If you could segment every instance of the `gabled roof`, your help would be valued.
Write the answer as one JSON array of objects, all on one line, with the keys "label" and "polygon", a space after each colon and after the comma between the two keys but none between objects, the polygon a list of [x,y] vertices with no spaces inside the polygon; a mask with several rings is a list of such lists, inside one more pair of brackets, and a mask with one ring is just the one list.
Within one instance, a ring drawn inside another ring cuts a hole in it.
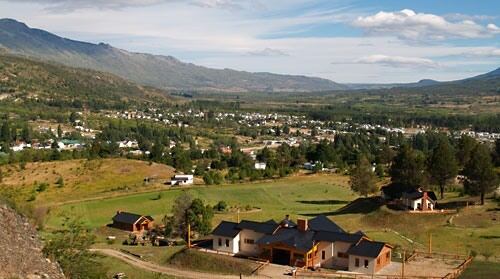
[{"label": "gabled roof", "polygon": [[319,215],[314,218],[309,220],[308,221],[308,228],[311,230],[316,231],[337,232],[344,232],[344,230],[339,226],[324,215]]},{"label": "gabled roof", "polygon": [[424,192],[427,192],[428,197],[432,200],[435,201],[438,199],[433,191],[425,191],[423,192],[415,190],[413,191],[409,191],[402,194],[402,198],[411,199],[409,200],[414,200],[422,198],[424,194]]},{"label": "gabled roof", "polygon": [[300,251],[306,252],[312,249],[314,242],[313,238],[315,233],[312,231],[301,231],[296,228],[280,228],[275,234],[271,235],[266,235],[261,238],[255,243],[265,245],[280,243],[290,247],[292,247]]},{"label": "gabled roof", "polygon": [[267,234],[271,234],[280,226],[274,220],[270,220],[268,221],[263,223],[254,221],[242,220],[237,226],[238,229],[245,229],[252,230],[256,232]]},{"label": "gabled roof", "polygon": [[217,236],[221,236],[234,238],[235,236],[239,234],[240,230],[237,227],[238,223],[226,221],[222,221],[213,231],[212,234]]},{"label": "gabled roof", "polygon": [[367,257],[372,258],[376,258],[387,244],[386,244],[382,242],[371,241],[366,239],[362,239],[357,245],[351,247],[347,252],[347,254],[351,255]]},{"label": "gabled roof", "polygon": [[115,222],[123,223],[128,224],[134,224],[138,221],[143,217],[149,220],[149,221],[153,221],[153,218],[150,216],[145,216],[127,212],[119,212],[111,219]]},{"label": "gabled roof", "polygon": [[331,232],[320,231],[315,234],[314,239],[314,240],[319,241],[337,242],[336,241],[351,243],[357,243],[365,236],[362,234],[355,233],[353,234],[349,233]]}]

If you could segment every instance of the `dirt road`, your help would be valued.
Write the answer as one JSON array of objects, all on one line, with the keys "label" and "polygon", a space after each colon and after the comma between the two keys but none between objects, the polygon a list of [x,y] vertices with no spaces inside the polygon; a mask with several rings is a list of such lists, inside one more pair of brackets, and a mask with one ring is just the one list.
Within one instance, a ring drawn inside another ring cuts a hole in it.
[{"label": "dirt road", "polygon": [[245,276],[241,277],[236,275],[226,275],[212,274],[193,271],[180,269],[159,265],[149,262],[144,261],[133,256],[116,250],[110,249],[90,249],[90,251],[113,257],[123,261],[133,266],[149,271],[163,274],[181,278],[202,279],[212,279],[216,278],[225,279],[254,278],[270,278],[270,276]]}]

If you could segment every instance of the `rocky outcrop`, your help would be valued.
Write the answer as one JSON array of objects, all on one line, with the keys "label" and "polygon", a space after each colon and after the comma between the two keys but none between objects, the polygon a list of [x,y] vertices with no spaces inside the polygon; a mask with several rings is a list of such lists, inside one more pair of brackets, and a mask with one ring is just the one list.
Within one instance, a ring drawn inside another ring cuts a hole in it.
[{"label": "rocky outcrop", "polygon": [[0,204],[0,279],[6,278],[51,279],[61,279],[65,278],[57,263],[54,263],[45,257],[42,251],[43,246],[38,237],[37,231],[30,223],[28,219],[22,216],[6,205]]}]

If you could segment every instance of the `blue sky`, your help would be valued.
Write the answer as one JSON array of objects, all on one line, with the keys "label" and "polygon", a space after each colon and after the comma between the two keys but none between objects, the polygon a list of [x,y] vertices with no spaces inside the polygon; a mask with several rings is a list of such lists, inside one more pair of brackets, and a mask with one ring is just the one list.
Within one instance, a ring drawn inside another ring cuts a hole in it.
[{"label": "blue sky", "polygon": [[315,76],[326,78],[339,82],[375,83],[398,82],[411,82],[426,78],[441,80],[451,80],[467,77],[496,69],[500,64],[500,1],[487,0],[477,1],[453,0],[386,1],[314,0],[90,0],[0,0],[0,17],[9,17],[69,38],[93,42],[103,42],[131,51],[174,56],[184,61],[215,68],[230,68],[255,72],[269,72]]}]

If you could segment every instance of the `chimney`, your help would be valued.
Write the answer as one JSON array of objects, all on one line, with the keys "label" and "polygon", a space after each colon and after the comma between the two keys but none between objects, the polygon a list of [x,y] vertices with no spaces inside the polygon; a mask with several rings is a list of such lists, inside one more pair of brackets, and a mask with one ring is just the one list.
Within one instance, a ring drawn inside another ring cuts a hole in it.
[{"label": "chimney", "polygon": [[297,226],[299,230],[300,231],[304,232],[307,231],[308,227],[308,220],[306,219],[297,219]]},{"label": "chimney", "polygon": [[428,198],[428,194],[425,190],[423,193],[422,200],[422,210],[428,210],[427,203]]},{"label": "chimney", "polygon": [[285,220],[289,221],[287,220],[289,220],[289,215],[287,213],[285,216]]}]

